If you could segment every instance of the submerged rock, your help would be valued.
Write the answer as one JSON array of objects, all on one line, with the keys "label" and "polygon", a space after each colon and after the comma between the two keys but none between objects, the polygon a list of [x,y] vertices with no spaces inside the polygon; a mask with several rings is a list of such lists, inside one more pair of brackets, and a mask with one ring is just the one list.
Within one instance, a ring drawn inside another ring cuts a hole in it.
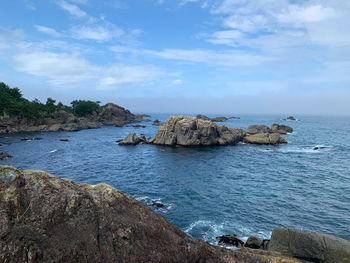
[{"label": "submerged rock", "polygon": [[297,119],[293,116],[289,116],[285,119],[287,120],[291,120],[295,121]]},{"label": "submerged rock", "polygon": [[70,140],[66,138],[61,138],[60,141],[64,142],[68,142]]},{"label": "submerged rock", "polygon": [[151,205],[158,208],[165,208],[166,206],[164,204],[157,201],[152,201],[152,204]]},{"label": "submerged rock", "polygon": [[9,154],[5,152],[0,152],[0,160],[9,159],[7,158],[11,158],[13,157]]},{"label": "submerged rock", "polygon": [[271,127],[271,131],[274,133],[278,133],[283,134],[292,133],[293,131],[293,129],[289,126],[285,125],[281,125],[277,123],[274,123]]},{"label": "submerged rock", "polygon": [[272,144],[283,144],[288,142],[283,138],[281,137],[279,133],[260,133],[258,134],[252,135],[244,137],[244,140],[242,140],[246,143],[255,144],[263,144],[267,145]]},{"label": "submerged rock", "polygon": [[144,137],[139,137],[135,134],[137,133],[130,133],[132,134],[128,134],[124,139],[119,141],[119,145],[136,145],[140,143],[140,142],[144,142],[145,141],[145,137],[143,136]]},{"label": "submerged rock", "polygon": [[14,263],[19,262],[63,262],[67,263],[76,262],[165,262],[184,263],[201,262],[236,263],[298,262],[290,259],[286,260],[276,256],[256,255],[242,251],[234,251],[210,245],[198,239],[194,239],[175,227],[142,203],[104,183],[96,185],[81,184],[73,181],[58,178],[42,171],[20,171],[14,168],[0,165],[0,241],[1,246],[0,255],[0,262]]},{"label": "submerged rock", "polygon": [[225,244],[234,246],[240,248],[242,248],[244,244],[245,243],[234,234],[230,235],[225,235],[216,237],[216,240],[217,238],[219,244]]},{"label": "submerged rock", "polygon": [[350,262],[350,242],[340,238],[331,235],[311,233],[303,232],[298,230],[281,228],[275,228],[272,233],[271,239],[268,245],[268,250],[280,252],[283,255],[295,257],[299,259],[306,260],[311,262],[332,263],[346,263]]},{"label": "submerged rock", "polygon": [[211,121],[185,116],[171,116],[164,124],[160,126],[157,135],[150,140],[149,143],[160,145],[173,146],[179,145],[182,146],[198,146],[221,145],[235,144],[241,140],[245,134],[244,129],[231,128],[216,124]]}]

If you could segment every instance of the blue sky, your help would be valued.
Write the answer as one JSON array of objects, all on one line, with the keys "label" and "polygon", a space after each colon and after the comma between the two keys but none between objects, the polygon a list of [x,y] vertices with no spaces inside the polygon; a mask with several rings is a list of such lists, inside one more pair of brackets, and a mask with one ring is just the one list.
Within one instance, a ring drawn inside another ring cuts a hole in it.
[{"label": "blue sky", "polygon": [[137,112],[249,113],[310,114],[333,114],[350,115],[350,107],[350,2],[341,0],[307,0],[303,1],[271,0],[127,0],[14,0],[2,2],[0,12],[0,80],[12,86],[19,86],[27,98],[44,100],[50,96],[67,103],[75,99],[86,99],[115,102]]}]

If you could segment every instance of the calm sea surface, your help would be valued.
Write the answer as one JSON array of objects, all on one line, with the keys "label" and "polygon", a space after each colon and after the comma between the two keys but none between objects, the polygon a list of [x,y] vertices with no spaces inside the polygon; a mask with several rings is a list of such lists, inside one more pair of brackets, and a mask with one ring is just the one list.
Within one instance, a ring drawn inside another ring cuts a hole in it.
[{"label": "calm sea surface", "polygon": [[[127,146],[118,146],[115,141],[132,132],[150,137],[156,134],[158,127],[152,126],[152,122],[143,123],[147,128],[119,127],[105,127],[98,129],[75,132],[64,132],[21,134],[0,137],[0,151],[9,152],[14,158],[0,161],[0,165],[9,165],[22,169],[31,169],[44,170],[57,176],[91,184],[105,182],[149,205],[154,201],[162,202],[167,208],[152,208],[172,223],[194,237],[198,237],[211,243],[216,243],[215,237],[224,234],[235,234],[246,239],[251,233],[267,239],[274,227],[288,227],[331,234],[350,240],[350,118],[340,117],[315,117],[299,116],[299,121],[283,121],[280,116],[241,116],[241,120],[230,120],[224,123],[227,126],[245,128],[252,124],[270,124],[277,122],[293,127],[295,133],[284,136],[290,144],[277,146],[261,146],[241,144],[234,146],[195,148],[173,148],[149,145]],[[151,119],[167,120],[170,114],[153,114]],[[42,137],[40,141],[19,141],[23,136]],[[312,149],[316,146],[327,147],[318,151]],[[70,142],[60,142],[59,138],[68,138]]]}]

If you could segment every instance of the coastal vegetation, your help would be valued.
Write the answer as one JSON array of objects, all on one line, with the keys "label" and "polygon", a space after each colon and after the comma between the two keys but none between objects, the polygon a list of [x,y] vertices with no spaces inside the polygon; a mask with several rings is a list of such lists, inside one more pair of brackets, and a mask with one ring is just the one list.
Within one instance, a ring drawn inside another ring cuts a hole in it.
[{"label": "coastal vegetation", "polygon": [[61,102],[56,103],[56,100],[51,98],[47,98],[46,103],[42,103],[37,98],[31,101],[23,97],[22,93],[20,89],[16,87],[12,88],[3,82],[0,82],[0,116],[6,115],[24,117],[30,119],[44,118],[48,117],[52,117],[55,112],[61,111],[65,111],[69,113],[73,113],[77,117],[84,117],[98,111],[102,107],[98,104],[101,102],[97,102],[86,100],[73,100],[71,103],[72,106],[65,105]]}]

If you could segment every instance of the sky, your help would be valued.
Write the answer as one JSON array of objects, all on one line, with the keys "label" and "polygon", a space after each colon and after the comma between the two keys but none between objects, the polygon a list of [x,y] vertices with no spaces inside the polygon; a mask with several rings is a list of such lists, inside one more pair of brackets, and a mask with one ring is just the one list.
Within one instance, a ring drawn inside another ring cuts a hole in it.
[{"label": "sky", "polygon": [[114,102],[135,112],[266,114],[350,115],[350,1],[338,0],[123,0],[2,0],[0,11],[0,80],[12,87],[19,87],[27,99],[37,98],[44,102],[49,96],[68,105],[75,98],[106,102]]}]

